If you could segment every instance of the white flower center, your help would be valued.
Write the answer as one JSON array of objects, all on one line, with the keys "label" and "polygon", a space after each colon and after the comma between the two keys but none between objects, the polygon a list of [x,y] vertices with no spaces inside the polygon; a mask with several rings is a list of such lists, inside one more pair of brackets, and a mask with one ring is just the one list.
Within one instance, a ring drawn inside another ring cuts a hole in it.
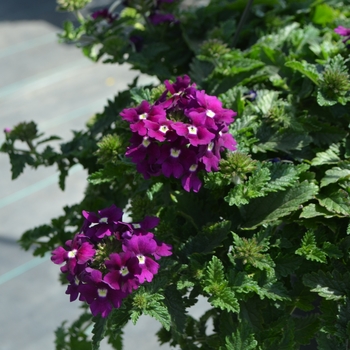
[{"label": "white flower center", "polygon": [[142,144],[146,149],[150,144],[151,143],[148,139],[148,137],[145,137],[142,142]]},{"label": "white flower center", "polygon": [[195,172],[197,170],[198,166],[197,164],[195,164],[191,165],[192,166],[188,169],[192,172]]},{"label": "white flower center", "polygon": [[166,125],[162,125],[159,129],[159,131],[163,133],[164,135],[169,129]]},{"label": "white flower center", "polygon": [[99,297],[105,298],[107,295],[107,291],[108,293],[107,289],[103,288],[100,289],[100,287],[97,291]]},{"label": "white flower center", "polygon": [[207,111],[206,109],[206,116],[210,118],[214,118],[215,114],[216,113],[212,111],[208,109]]},{"label": "white flower center", "polygon": [[174,158],[178,158],[181,152],[181,150],[173,148],[171,148],[170,153],[170,155]]},{"label": "white flower center", "polygon": [[133,228],[136,229],[140,229],[141,227],[141,225],[139,224],[132,224]]},{"label": "white flower center", "polygon": [[127,267],[126,266],[122,266],[124,267],[121,267],[120,272],[122,276],[125,276],[129,274],[129,271]]},{"label": "white flower center", "polygon": [[80,282],[80,281],[76,275],[74,278],[74,282],[76,286],[78,286]]},{"label": "white flower center", "polygon": [[208,151],[212,151],[214,147],[214,143],[212,142],[210,142],[207,149]]},{"label": "white flower center", "polygon": [[139,259],[139,264],[144,264],[145,262],[145,256],[144,256],[140,254],[138,256],[137,254],[138,261]]},{"label": "white flower center", "polygon": [[189,134],[193,135],[197,135],[197,128],[194,126],[189,126],[188,128]]},{"label": "white flower center", "polygon": [[67,254],[69,259],[74,258],[75,258],[75,257],[77,253],[77,249],[73,249],[72,251],[68,252],[68,254]]},{"label": "white flower center", "polygon": [[106,217],[101,218],[99,219],[99,223],[108,224],[108,218]]},{"label": "white flower center", "polygon": [[142,120],[143,120],[147,119],[148,115],[147,113],[142,113],[144,114],[139,115],[139,119]]}]

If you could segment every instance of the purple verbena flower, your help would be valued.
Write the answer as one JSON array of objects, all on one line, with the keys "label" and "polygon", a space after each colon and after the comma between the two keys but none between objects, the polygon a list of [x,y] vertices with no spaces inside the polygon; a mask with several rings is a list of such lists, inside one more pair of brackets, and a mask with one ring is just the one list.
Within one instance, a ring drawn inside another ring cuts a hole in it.
[{"label": "purple verbena flower", "polygon": [[189,168],[189,169],[184,175],[181,180],[183,188],[189,193],[192,189],[194,192],[198,192],[200,190],[202,183],[197,174],[198,174],[199,167],[198,164],[192,164]]},{"label": "purple verbena flower", "polygon": [[141,268],[141,272],[135,275],[138,277],[140,283],[144,283],[145,280],[151,282],[154,276],[158,271],[160,265],[148,256],[156,253],[158,249],[158,245],[156,241],[152,238],[155,236],[151,233],[147,233],[146,235],[133,235],[131,239],[123,241],[123,252],[132,252],[138,258],[139,262],[139,267]]},{"label": "purple verbena flower", "polygon": [[78,234],[74,238],[73,240],[69,240],[65,243],[69,250],[64,249],[63,247],[59,247],[55,249],[52,253],[51,260],[56,264],[61,264],[65,262],[66,264],[60,268],[63,273],[68,272],[74,275],[75,273],[75,269],[77,264],[81,265],[85,265],[88,261],[92,260],[96,252],[92,244],[86,241],[86,237]]},{"label": "purple verbena flower", "polygon": [[133,228],[135,234],[147,234],[147,233],[158,225],[160,220],[158,217],[148,216],[146,216],[141,222],[137,223],[133,223],[131,224]]},{"label": "purple verbena flower", "polygon": [[106,267],[111,271],[104,276],[104,281],[108,283],[112,288],[117,290],[121,290],[125,292],[131,293],[133,289],[137,289],[139,285],[139,279],[135,276],[141,274],[141,269],[139,266],[139,260],[134,254],[129,251],[126,252],[118,253],[114,253],[110,255],[110,260],[106,260],[105,263]]},{"label": "purple verbena flower", "polygon": [[161,105],[155,106],[151,106],[148,101],[142,101],[140,105],[136,108],[124,109],[120,114],[124,120],[130,122],[130,127],[133,132],[137,133],[141,136],[147,135],[147,129],[144,122],[145,120],[149,120],[157,123],[166,122],[166,114],[164,109]]},{"label": "purple verbena flower", "polygon": [[7,134],[11,132],[13,130],[11,128],[5,127],[3,131],[4,131],[5,134]]},{"label": "purple verbena flower", "polygon": [[86,268],[86,272],[83,278],[84,284],[81,284],[78,289],[85,301],[90,305],[90,309],[93,315],[96,316],[100,313],[103,318],[107,317],[112,310],[114,305],[115,309],[120,307],[123,300],[128,294],[120,290],[116,290],[111,287],[108,283],[104,281],[101,271],[89,268]]},{"label": "purple verbena flower", "polygon": [[109,13],[108,9],[101,9],[103,10],[98,10],[92,13],[91,15],[92,19],[96,20],[97,19],[104,19],[111,23],[119,16],[115,15],[114,15],[110,13]]},{"label": "purple verbena flower", "polygon": [[214,96],[207,95],[204,90],[200,91],[197,91],[196,96],[198,107],[192,108],[186,111],[186,115],[188,115],[196,126],[202,125],[212,130],[217,130],[220,124],[229,124],[233,122],[233,118],[236,114],[234,111],[227,109],[222,108],[222,102]]},{"label": "purple verbena flower", "polygon": [[342,27],[344,26],[338,26],[338,27],[334,29],[335,30],[333,31],[341,36],[345,37],[343,41],[345,44],[349,39],[350,41],[350,28]]},{"label": "purple verbena flower", "polygon": [[179,136],[183,136],[188,140],[191,145],[196,146],[205,144],[209,144],[211,140],[216,136],[205,127],[200,125],[195,126],[195,125],[190,124],[186,124],[182,122],[176,122],[172,124],[173,128]]},{"label": "purple verbena flower", "polygon": [[106,236],[111,236],[114,232],[115,226],[122,218],[123,213],[121,209],[118,208],[114,205],[109,207],[98,211],[99,216],[91,212],[83,211],[83,215],[89,225],[85,233],[88,237],[100,239],[104,238]]},{"label": "purple verbena flower", "polygon": [[175,15],[173,15],[169,13],[165,14],[159,13],[153,12],[155,13],[150,14],[149,17],[148,17],[151,23],[156,26],[162,23],[167,22],[178,22],[174,16]]}]

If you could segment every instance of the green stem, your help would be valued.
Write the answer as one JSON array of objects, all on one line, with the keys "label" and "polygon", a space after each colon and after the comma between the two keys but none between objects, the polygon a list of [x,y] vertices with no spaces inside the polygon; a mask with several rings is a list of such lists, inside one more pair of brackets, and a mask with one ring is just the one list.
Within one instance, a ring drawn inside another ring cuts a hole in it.
[{"label": "green stem", "polygon": [[249,0],[245,8],[239,23],[235,34],[233,40],[233,47],[235,47],[237,43],[239,35],[244,25],[248,15],[250,9],[253,4],[253,1],[255,0]]}]

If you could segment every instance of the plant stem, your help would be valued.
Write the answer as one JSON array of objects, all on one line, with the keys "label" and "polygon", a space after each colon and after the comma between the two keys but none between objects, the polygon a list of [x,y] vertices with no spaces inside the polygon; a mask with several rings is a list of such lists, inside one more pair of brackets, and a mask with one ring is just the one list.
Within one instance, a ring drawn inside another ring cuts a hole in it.
[{"label": "plant stem", "polygon": [[244,25],[248,15],[250,9],[252,5],[254,0],[249,0],[245,8],[239,23],[235,34],[233,40],[232,44],[234,48],[235,47],[237,43],[239,35]]}]

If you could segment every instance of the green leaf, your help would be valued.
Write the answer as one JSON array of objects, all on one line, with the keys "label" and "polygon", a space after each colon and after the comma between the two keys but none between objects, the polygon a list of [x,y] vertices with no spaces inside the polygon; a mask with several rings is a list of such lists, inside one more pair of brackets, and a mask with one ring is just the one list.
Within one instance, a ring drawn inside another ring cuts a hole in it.
[{"label": "green leaf", "polygon": [[342,190],[338,190],[337,192],[332,191],[328,191],[325,193],[320,194],[317,198],[319,202],[320,205],[330,212],[342,216],[348,217],[350,214],[350,203],[349,196],[346,192]]},{"label": "green leaf", "polygon": [[301,164],[297,166],[293,165],[287,164],[281,162],[279,163],[271,163],[270,165],[271,177],[271,181],[267,185],[266,192],[274,192],[285,189],[289,187],[293,186],[298,179],[300,174],[308,170],[309,166],[305,164]]},{"label": "green leaf", "polygon": [[302,243],[301,248],[298,249],[294,252],[297,254],[303,256],[308,260],[315,261],[321,263],[327,263],[327,256],[325,252],[321,249],[317,247],[314,233],[312,231],[307,231],[302,239]]},{"label": "green leaf", "polygon": [[130,94],[133,100],[138,104],[145,100],[149,102],[151,102],[151,91],[148,89],[141,88],[137,87],[130,89]]},{"label": "green leaf", "polygon": [[312,18],[313,23],[321,25],[325,25],[329,23],[333,23],[335,19],[339,17],[339,11],[336,10],[331,7],[328,4],[324,3],[316,6],[315,9],[314,14]]},{"label": "green leaf", "polygon": [[162,301],[164,298],[164,296],[158,293],[148,293],[143,290],[145,289],[139,290],[138,293],[135,295],[133,303],[134,308],[131,317],[133,323],[135,324],[142,313],[150,316],[154,318],[160,322],[166,330],[170,329],[171,322],[171,318],[167,308]]},{"label": "green leaf", "polygon": [[343,342],[337,337],[333,336],[330,334],[319,332],[316,338],[317,342],[317,349],[320,350],[342,350],[346,349],[347,345],[347,341],[344,340]]},{"label": "green leaf", "polygon": [[182,247],[181,254],[187,257],[194,253],[209,254],[213,253],[216,248],[221,246],[222,242],[226,239],[230,231],[231,223],[230,221],[225,220],[220,222],[203,227],[203,228],[199,234],[195,236],[190,238],[186,244]]},{"label": "green leaf", "polygon": [[345,164],[347,165],[344,165],[344,168],[340,167],[333,167],[333,168],[326,171],[326,175],[321,181],[321,186],[319,187],[323,187],[328,185],[332,183],[335,183],[342,179],[350,178],[350,168],[349,164]]},{"label": "green leaf", "polygon": [[222,262],[215,256],[213,256],[206,270],[204,284],[204,291],[210,294],[208,301],[215,307],[232,312],[239,312],[239,304],[237,299],[235,298],[233,290],[228,286],[228,282],[224,276],[224,268]]},{"label": "green leaf", "polygon": [[279,93],[277,91],[261,89],[258,94],[254,104],[252,107],[258,112],[259,112],[265,115],[266,114],[270,111],[273,106],[273,104],[277,101]]},{"label": "green leaf", "polygon": [[27,164],[31,164],[35,163],[33,157],[29,154],[21,154],[9,153],[9,156],[11,164],[12,180],[16,179],[23,171],[26,165]]},{"label": "green leaf", "polygon": [[319,216],[323,216],[326,218],[330,218],[334,216],[334,214],[317,204],[312,203],[308,205],[304,207],[303,206],[302,212],[299,217],[308,219],[313,218]]},{"label": "green leaf", "polygon": [[316,153],[316,158],[312,159],[311,164],[314,166],[326,164],[334,164],[338,163],[341,159],[339,157],[339,146],[335,144],[334,144],[329,147],[329,149],[323,152],[320,152]]},{"label": "green leaf", "polygon": [[290,214],[294,211],[298,210],[302,204],[313,198],[318,193],[318,188],[315,184],[305,181],[294,186],[294,187],[283,192],[272,193],[263,198],[252,199],[251,202],[241,210],[245,220],[242,228],[251,229],[260,225],[275,221]]},{"label": "green leaf", "polygon": [[331,97],[327,96],[327,94],[320,89],[319,89],[317,93],[317,103],[321,106],[323,107],[324,106],[328,107],[337,104],[338,100]]},{"label": "green leaf", "polygon": [[312,292],[318,293],[319,295],[327,300],[342,300],[349,291],[350,284],[349,281],[350,273],[342,274],[336,270],[331,273],[320,270],[317,272],[310,273],[303,276],[303,281],[304,285],[310,287]]},{"label": "green leaf", "polygon": [[94,324],[92,332],[93,333],[92,342],[92,350],[99,350],[100,346],[100,343],[104,337],[106,329],[107,319],[100,316],[98,316],[93,318]]},{"label": "green leaf", "polygon": [[187,317],[186,316],[186,310],[183,299],[181,294],[174,285],[170,285],[172,286],[167,287],[164,294],[165,298],[164,302],[169,312],[170,316],[172,320],[172,331],[176,331],[179,335],[183,334],[186,321]]},{"label": "green leaf", "polygon": [[225,347],[220,347],[220,350],[256,350],[261,349],[254,337],[254,332],[249,326],[247,322],[244,321],[239,323],[239,328],[237,328],[235,332],[225,338],[226,344],[225,342]]},{"label": "green leaf", "polygon": [[239,206],[243,205],[248,204],[250,199],[253,198],[260,197],[265,195],[264,190],[263,190],[267,183],[270,179],[270,173],[269,169],[265,168],[261,168],[254,171],[248,181],[242,184],[237,185],[229,191],[228,195],[224,199],[230,206],[234,205]]},{"label": "green leaf", "polygon": [[285,66],[291,68],[296,71],[300,71],[299,72],[307,77],[317,85],[319,85],[319,79],[320,77],[317,71],[316,66],[307,62],[303,60],[302,62],[296,61],[289,61],[285,63]]}]

